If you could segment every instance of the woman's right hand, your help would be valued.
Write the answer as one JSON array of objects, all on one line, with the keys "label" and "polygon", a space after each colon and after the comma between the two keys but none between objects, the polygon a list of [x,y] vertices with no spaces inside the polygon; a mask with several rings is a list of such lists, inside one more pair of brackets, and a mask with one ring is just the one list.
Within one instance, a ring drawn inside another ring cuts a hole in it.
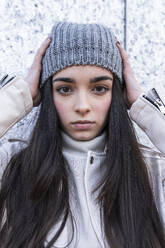
[{"label": "woman's right hand", "polygon": [[38,49],[33,61],[33,62],[28,72],[28,75],[23,79],[28,83],[30,90],[33,101],[33,106],[38,106],[40,102],[41,98],[41,95],[39,89],[39,82],[41,70],[41,64],[43,56],[44,55],[46,50],[50,44],[51,40],[51,38],[49,37],[47,37]]}]

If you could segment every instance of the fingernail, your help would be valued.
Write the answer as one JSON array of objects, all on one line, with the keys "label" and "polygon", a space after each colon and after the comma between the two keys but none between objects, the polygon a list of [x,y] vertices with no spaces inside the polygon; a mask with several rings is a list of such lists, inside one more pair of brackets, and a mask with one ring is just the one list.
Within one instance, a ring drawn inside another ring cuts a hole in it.
[{"label": "fingernail", "polygon": [[47,36],[46,40],[49,41],[51,40],[51,36]]},{"label": "fingernail", "polygon": [[118,41],[115,43],[118,45],[120,45],[120,42]]}]

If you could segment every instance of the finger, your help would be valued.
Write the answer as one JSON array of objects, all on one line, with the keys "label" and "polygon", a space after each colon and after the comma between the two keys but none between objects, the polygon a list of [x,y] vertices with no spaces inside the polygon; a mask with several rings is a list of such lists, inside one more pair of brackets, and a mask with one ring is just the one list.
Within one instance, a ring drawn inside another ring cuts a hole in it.
[{"label": "finger", "polygon": [[38,49],[34,59],[34,63],[32,64],[40,64],[43,56],[45,54],[46,50],[50,44],[51,40],[51,38],[49,37],[47,37]]},{"label": "finger", "polygon": [[51,38],[49,37],[47,37],[44,41],[39,48],[37,53],[39,56],[43,56],[45,52],[45,51],[48,47],[50,44]]},{"label": "finger", "polygon": [[129,57],[125,50],[124,49],[118,41],[116,44],[120,52],[121,56],[124,61],[125,62],[129,61]]}]

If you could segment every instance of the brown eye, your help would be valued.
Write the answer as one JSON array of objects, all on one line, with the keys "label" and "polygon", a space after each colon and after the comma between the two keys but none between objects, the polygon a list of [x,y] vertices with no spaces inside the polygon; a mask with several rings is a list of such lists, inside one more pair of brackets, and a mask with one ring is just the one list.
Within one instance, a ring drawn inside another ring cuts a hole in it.
[{"label": "brown eye", "polygon": [[104,86],[97,86],[94,88],[98,90],[95,91],[99,93],[104,93],[109,90],[109,89]]},{"label": "brown eye", "polygon": [[65,95],[66,94],[70,92],[68,90],[71,88],[64,86],[66,87],[61,87],[55,90],[57,91],[61,94]]}]

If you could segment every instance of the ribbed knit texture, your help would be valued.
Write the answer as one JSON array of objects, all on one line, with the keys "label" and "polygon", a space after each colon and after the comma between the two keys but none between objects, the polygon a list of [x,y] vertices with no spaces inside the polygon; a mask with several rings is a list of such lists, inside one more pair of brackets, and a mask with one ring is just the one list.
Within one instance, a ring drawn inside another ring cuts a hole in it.
[{"label": "ribbed knit texture", "polygon": [[51,76],[60,70],[69,66],[76,65],[95,65],[103,67],[115,73],[122,83],[122,60],[118,49],[116,45],[116,41],[115,37],[110,28],[99,24],[82,24],[63,22],[57,22],[53,27],[51,33],[51,43],[47,49],[42,61],[42,69],[40,81],[41,85]]}]

